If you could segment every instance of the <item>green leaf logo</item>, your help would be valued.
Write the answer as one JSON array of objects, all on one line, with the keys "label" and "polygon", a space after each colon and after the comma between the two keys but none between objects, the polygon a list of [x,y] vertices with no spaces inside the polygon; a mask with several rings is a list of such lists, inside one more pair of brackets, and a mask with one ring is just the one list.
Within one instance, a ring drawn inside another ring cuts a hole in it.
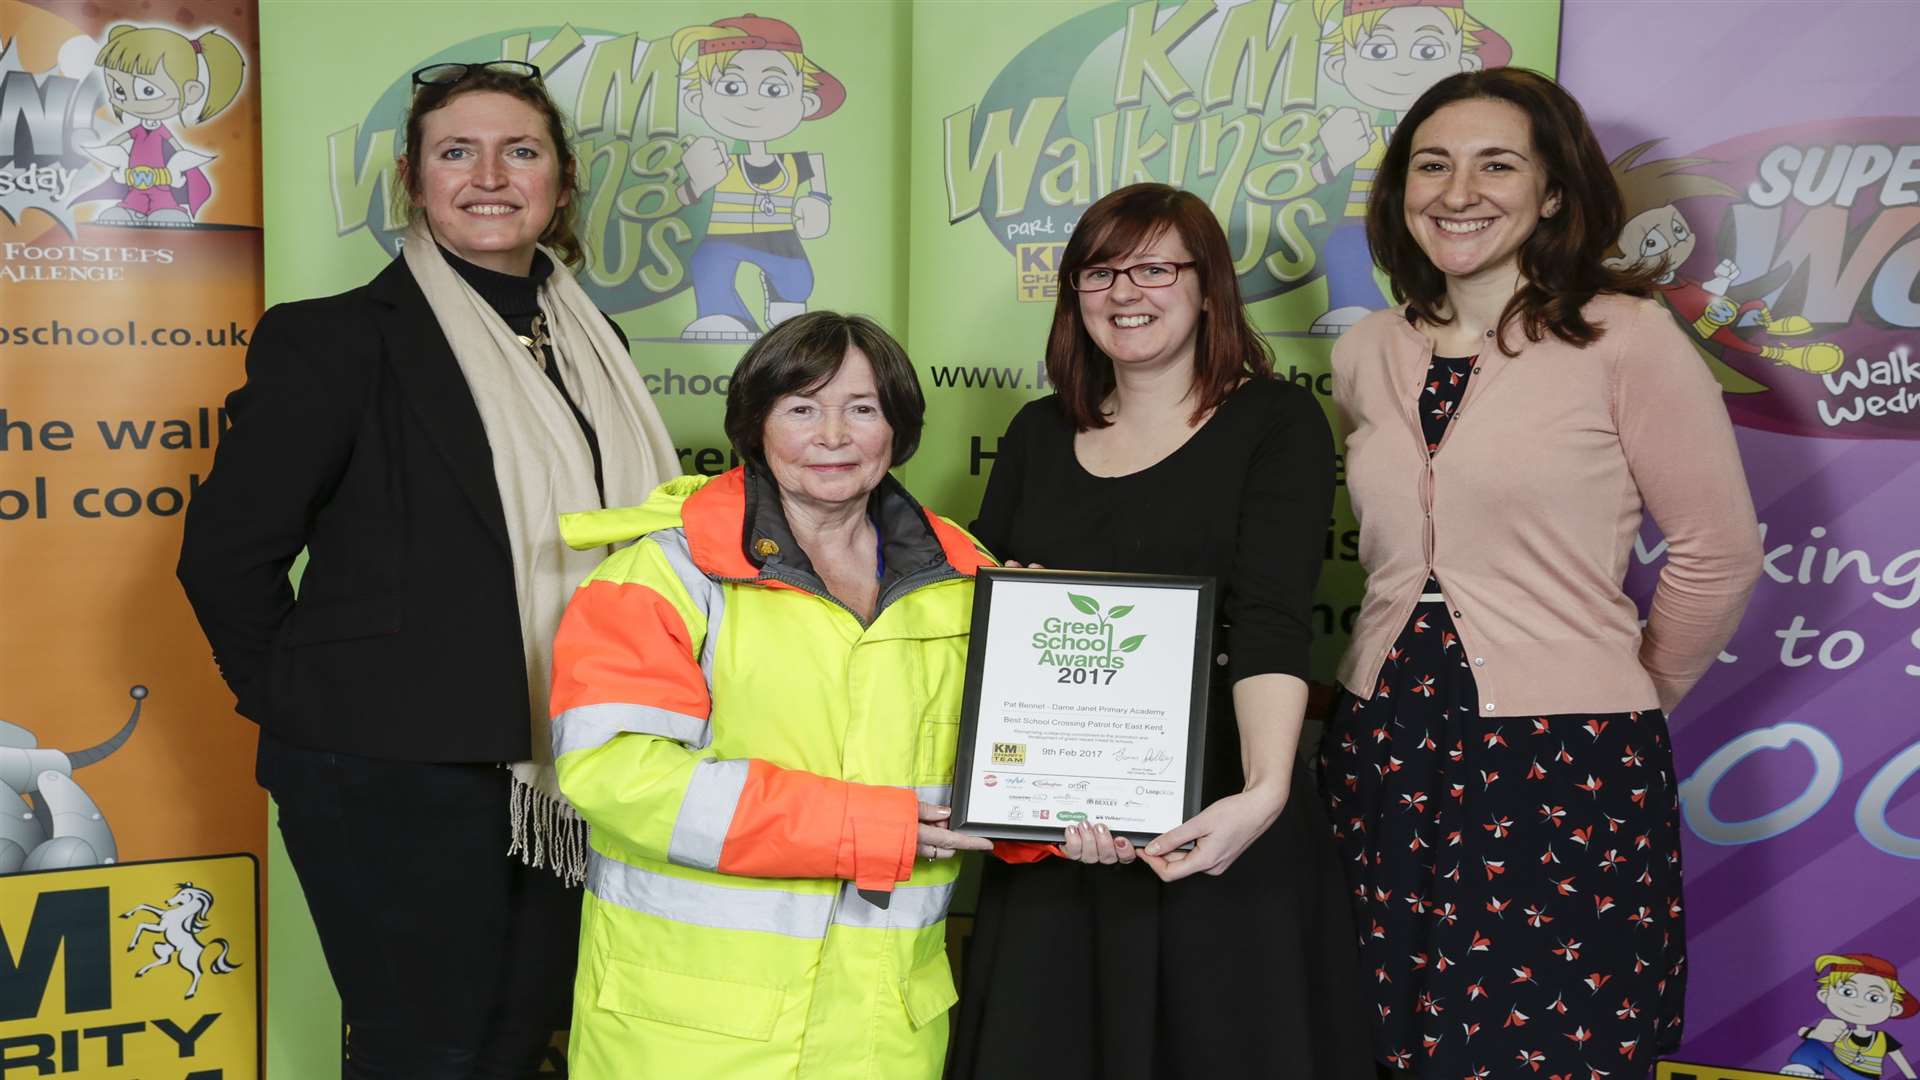
[{"label": "green leaf logo", "polygon": [[1147,635],[1142,634],[1129,637],[1120,642],[1119,647],[1121,652],[1131,653],[1137,650],[1144,641]]},{"label": "green leaf logo", "polygon": [[1075,608],[1084,614],[1098,616],[1100,612],[1100,606],[1093,598],[1083,595],[1068,593],[1068,598]]},{"label": "green leaf logo", "polygon": [[1124,617],[1133,610],[1135,605],[1123,605],[1109,610],[1107,614],[1109,619],[1118,619]]},{"label": "green leaf logo", "polygon": [[1089,819],[1086,813],[1078,811],[1062,811],[1055,815],[1057,820],[1072,822],[1083,822]]}]

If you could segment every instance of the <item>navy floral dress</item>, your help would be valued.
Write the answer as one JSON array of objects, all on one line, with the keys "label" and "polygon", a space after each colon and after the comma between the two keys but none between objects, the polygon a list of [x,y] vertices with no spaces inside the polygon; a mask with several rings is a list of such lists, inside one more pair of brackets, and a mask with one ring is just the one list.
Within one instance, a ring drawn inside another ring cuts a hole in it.
[{"label": "navy floral dress", "polygon": [[[1342,691],[1322,749],[1320,786],[1344,861],[1376,1023],[1374,1057],[1427,1080],[1525,1077],[1540,1080],[1624,1080],[1648,1074],[1656,1056],[1679,1044],[1685,979],[1677,794],[1668,732],[1662,712],[1478,718],[1476,685],[1443,600],[1422,599],[1392,649],[1369,701]],[[1442,453],[1444,434],[1473,372],[1473,358],[1434,358],[1421,397],[1428,453]],[[1443,583],[1429,578],[1424,595],[1443,596]]]}]

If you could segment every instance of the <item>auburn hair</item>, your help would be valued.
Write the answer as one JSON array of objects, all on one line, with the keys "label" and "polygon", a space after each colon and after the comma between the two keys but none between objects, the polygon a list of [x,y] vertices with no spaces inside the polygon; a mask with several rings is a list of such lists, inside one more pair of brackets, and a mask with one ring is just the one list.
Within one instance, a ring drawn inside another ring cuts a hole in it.
[{"label": "auburn hair", "polygon": [[1406,302],[1410,320],[1444,326],[1453,319],[1440,313],[1446,297],[1446,276],[1430,262],[1406,224],[1405,190],[1416,133],[1422,124],[1445,106],[1468,100],[1496,100],[1515,106],[1527,117],[1532,157],[1546,175],[1548,195],[1560,199],[1556,213],[1539,221],[1518,252],[1522,283],[1500,315],[1497,345],[1509,357],[1517,353],[1504,340],[1508,323],[1518,321],[1528,341],[1537,342],[1549,334],[1572,345],[1585,346],[1599,339],[1605,329],[1586,320],[1581,309],[1601,292],[1650,297],[1659,267],[1620,271],[1603,263],[1626,221],[1621,193],[1609,164],[1578,102],[1551,78],[1523,68],[1501,67],[1455,74],[1436,83],[1419,98],[1393,132],[1369,198],[1365,228],[1374,259],[1389,275],[1395,300]]},{"label": "auburn hair", "polygon": [[1181,272],[1198,275],[1202,305],[1196,331],[1192,422],[1196,424],[1225,399],[1244,377],[1270,377],[1273,364],[1271,350],[1246,317],[1227,239],[1212,211],[1197,195],[1160,183],[1140,183],[1114,190],[1091,205],[1075,226],[1058,267],[1058,295],[1046,352],[1046,370],[1076,431],[1110,426],[1100,407],[1115,387],[1113,364],[1089,336],[1071,280],[1078,269],[1102,264],[1149,245],[1170,231],[1178,235],[1196,264]]}]

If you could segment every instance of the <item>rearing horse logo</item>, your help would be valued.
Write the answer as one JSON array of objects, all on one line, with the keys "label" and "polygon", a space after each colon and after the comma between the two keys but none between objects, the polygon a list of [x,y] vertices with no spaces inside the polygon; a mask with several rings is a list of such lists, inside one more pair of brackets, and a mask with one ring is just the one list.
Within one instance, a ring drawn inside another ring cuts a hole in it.
[{"label": "rearing horse logo", "polygon": [[171,961],[177,961],[180,967],[191,974],[191,983],[184,997],[190,999],[196,995],[203,973],[228,974],[241,966],[228,960],[230,944],[226,938],[214,938],[211,945],[219,947],[209,965],[203,968],[202,959],[209,946],[203,945],[197,936],[208,928],[208,918],[215,899],[211,893],[188,882],[180,882],[176,893],[167,900],[165,909],[142,903],[119,917],[125,919],[143,912],[157,916],[159,921],[138,923],[127,950],[136,950],[144,934],[151,932],[163,937],[153,947],[155,959],[133,973],[138,977]]}]

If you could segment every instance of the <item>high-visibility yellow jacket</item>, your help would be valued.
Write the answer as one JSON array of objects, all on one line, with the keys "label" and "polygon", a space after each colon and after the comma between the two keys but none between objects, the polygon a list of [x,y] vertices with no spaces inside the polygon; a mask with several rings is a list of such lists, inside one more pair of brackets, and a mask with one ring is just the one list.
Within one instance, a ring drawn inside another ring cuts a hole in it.
[{"label": "high-visibility yellow jacket", "polygon": [[771,483],[736,470],[710,481],[692,476],[663,485],[642,507],[572,515],[562,521],[566,540],[579,548],[641,538],[607,559],[574,595],[556,640],[552,713],[560,787],[592,827],[569,1065],[574,1077],[935,1078],[941,1072],[954,987],[944,948],[944,921],[958,860],[915,860],[919,802],[948,803],[976,567],[990,562],[963,531],[923,510],[889,477],[874,504],[883,557],[882,592],[870,625],[829,595],[788,531]]}]

